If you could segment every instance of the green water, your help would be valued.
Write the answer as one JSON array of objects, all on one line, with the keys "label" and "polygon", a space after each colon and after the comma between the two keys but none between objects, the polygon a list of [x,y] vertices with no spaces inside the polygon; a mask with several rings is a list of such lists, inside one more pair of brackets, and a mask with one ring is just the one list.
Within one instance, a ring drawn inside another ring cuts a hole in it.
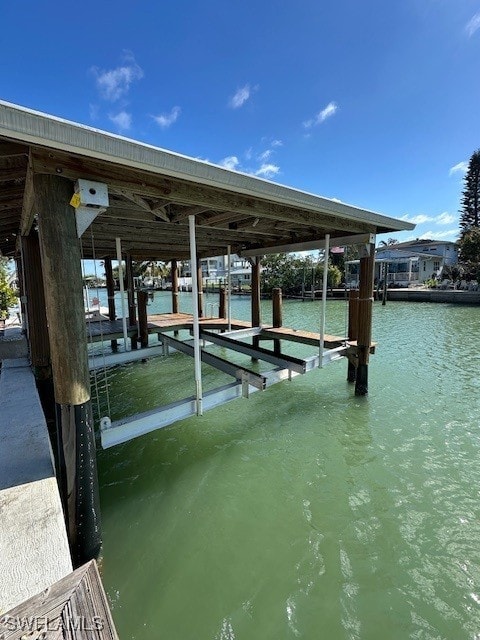
[{"label": "green water", "polygon": [[[379,346],[371,361],[369,398],[356,398],[346,380],[346,363],[342,361],[217,409],[98,454],[104,534],[104,579],[120,638],[177,640],[336,639],[480,639],[480,493],[479,358],[476,347],[479,308],[441,305],[392,303],[374,308],[374,337]],[[153,362],[116,368],[110,377],[112,414],[117,417],[193,393],[193,363],[187,356],[176,355]],[[318,326],[319,304],[286,302],[284,323],[314,330]],[[345,303],[328,302],[327,331],[343,334]],[[249,300],[234,301],[234,316],[248,318]],[[207,387],[223,381],[222,375],[205,368]],[[155,304],[166,311],[168,296],[158,296]]]}]

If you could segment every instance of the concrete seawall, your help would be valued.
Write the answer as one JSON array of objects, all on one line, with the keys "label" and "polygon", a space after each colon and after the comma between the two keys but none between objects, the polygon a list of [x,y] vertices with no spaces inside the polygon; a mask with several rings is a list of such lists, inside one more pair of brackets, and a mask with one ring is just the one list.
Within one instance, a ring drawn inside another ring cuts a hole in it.
[{"label": "concrete seawall", "polygon": [[433,289],[413,289],[404,288],[400,289],[389,289],[387,295],[387,301],[393,301],[424,302],[475,305],[480,305],[480,291],[447,290]]},{"label": "concrete seawall", "polygon": [[34,378],[26,358],[3,360],[0,378],[0,591],[0,615],[47,588],[71,572],[72,566],[60,498],[57,485],[47,427],[37,392]]}]

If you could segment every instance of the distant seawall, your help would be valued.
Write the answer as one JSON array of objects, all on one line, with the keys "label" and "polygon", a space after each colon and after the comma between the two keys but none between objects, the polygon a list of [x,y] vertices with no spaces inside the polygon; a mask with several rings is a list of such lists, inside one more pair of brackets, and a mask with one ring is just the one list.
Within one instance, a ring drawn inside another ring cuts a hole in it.
[{"label": "distant seawall", "polygon": [[401,289],[388,289],[387,296],[388,301],[430,302],[439,303],[446,303],[480,305],[480,291],[447,290],[431,289],[412,289],[405,288]]}]

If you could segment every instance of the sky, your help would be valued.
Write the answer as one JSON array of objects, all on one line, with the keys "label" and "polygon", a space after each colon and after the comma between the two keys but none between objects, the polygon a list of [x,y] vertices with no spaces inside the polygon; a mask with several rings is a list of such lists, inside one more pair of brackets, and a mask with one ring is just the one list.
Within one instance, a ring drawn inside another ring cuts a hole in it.
[{"label": "sky", "polygon": [[480,145],[480,0],[338,0],[327,2],[308,0],[280,0],[275,3],[165,0],[67,3],[25,0],[0,4],[1,99],[330,198],[417,223],[416,230],[389,235],[401,241],[416,238],[454,240],[458,234],[458,213],[464,172],[470,156]]}]

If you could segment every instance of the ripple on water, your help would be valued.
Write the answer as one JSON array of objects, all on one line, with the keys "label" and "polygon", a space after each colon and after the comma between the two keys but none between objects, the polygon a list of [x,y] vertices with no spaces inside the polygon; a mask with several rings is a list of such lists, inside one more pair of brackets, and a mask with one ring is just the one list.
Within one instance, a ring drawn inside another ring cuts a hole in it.
[{"label": "ripple on water", "polygon": [[[345,380],[345,366],[339,363],[227,406],[99,454],[99,469],[105,538],[104,578],[121,638],[150,638],[236,640],[292,637],[375,640],[412,638],[470,640],[480,637],[480,466],[478,462],[480,401],[478,357],[470,345],[478,324],[478,309],[472,308],[394,303],[374,308],[374,338],[379,344],[370,366],[370,397],[356,400]],[[114,418],[193,393],[191,360],[174,357],[115,369],[108,378]],[[285,302],[285,323],[314,330],[318,321],[318,305]],[[344,303],[327,303],[328,332],[340,333],[344,325]],[[215,386],[223,378],[205,367],[205,385]],[[247,302],[235,301],[235,316],[248,318]]]}]

